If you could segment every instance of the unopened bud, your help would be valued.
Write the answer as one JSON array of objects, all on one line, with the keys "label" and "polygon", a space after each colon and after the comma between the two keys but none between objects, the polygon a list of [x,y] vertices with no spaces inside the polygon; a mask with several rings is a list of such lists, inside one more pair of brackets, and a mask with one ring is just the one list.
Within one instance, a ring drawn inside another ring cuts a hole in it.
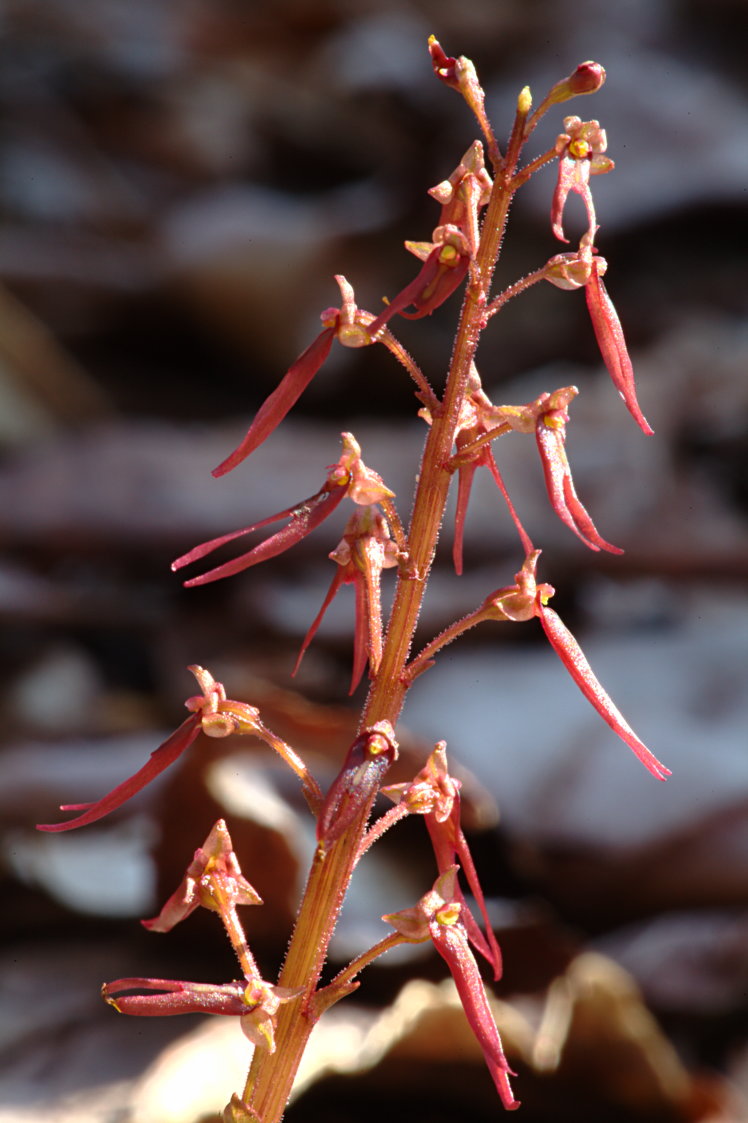
[{"label": "unopened bud", "polygon": [[586,61],[578,66],[573,73],[552,87],[545,101],[545,105],[558,104],[580,95],[590,94],[599,91],[606,79],[606,72],[600,64],[592,61]]},{"label": "unopened bud", "polygon": [[525,86],[519,94],[517,102],[517,113],[522,117],[529,115],[532,105],[532,95],[529,86]]},{"label": "unopened bud", "polygon": [[572,95],[582,95],[597,92],[602,86],[606,79],[606,72],[600,64],[588,60],[577,67],[567,80],[568,85]]}]

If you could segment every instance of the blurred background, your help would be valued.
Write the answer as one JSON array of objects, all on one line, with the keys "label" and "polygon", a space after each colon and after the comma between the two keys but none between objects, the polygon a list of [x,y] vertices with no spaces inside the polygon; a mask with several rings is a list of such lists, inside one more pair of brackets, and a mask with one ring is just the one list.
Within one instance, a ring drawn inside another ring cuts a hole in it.
[{"label": "blurred background", "polygon": [[[423,431],[407,376],[383,353],[336,350],[282,428],[242,467],[218,482],[209,471],[235,447],[259,404],[319,329],[319,312],[339,301],[333,273],[347,275],[362,306],[375,311],[415,275],[402,239],[428,240],[439,211],[425,190],[448,176],[477,133],[462,100],[432,77],[426,37],[476,62],[499,139],[509,131],[517,92],[528,83],[536,98],[588,57],[607,67],[604,90],[551,114],[528,146],[529,158],[551,145],[566,111],[602,121],[617,170],[593,181],[608,287],[626,329],[643,410],[657,435],[643,437],[615,393],[600,361],[581,294],[536,287],[494,320],[478,353],[483,384],[495,402],[521,403],[562,385],[577,384],[567,445],[577,489],[604,537],[626,548],[622,558],[591,553],[550,512],[533,442],[514,435],[495,452],[566,620],[629,722],[674,773],[665,785],[652,779],[584,701],[535,627],[472,632],[417,682],[406,710],[399,778],[411,777],[439,737],[463,776],[466,823],[506,959],[498,1009],[526,1120],[746,1120],[748,997],[748,341],[746,269],[748,110],[745,52],[748,10],[742,0],[466,0],[277,0],[5,0],[0,9],[0,468],[1,852],[0,1123],[194,1123],[212,1118],[241,1083],[247,1045],[229,1019],[119,1019],[97,996],[102,980],[139,975],[225,982],[237,972],[213,917],[195,916],[169,937],[145,933],[136,921],[157,912],[215,819],[226,816],[246,873],[268,902],[251,916],[250,937],[267,972],[278,970],[312,841],[298,794],[260,746],[201,742],[165,778],[116,816],[77,834],[38,835],[32,824],[56,820],[59,803],[93,800],[131,773],[182,719],[191,663],[202,663],[305,755],[324,783],[350,740],[356,714],[348,697],[353,597],[343,590],[293,682],[289,678],[300,642],[326,593],[344,514],[274,563],[204,589],[184,591],[168,565],[192,545],[290,506],[316,490],[350,429],[407,514]],[[494,1118],[499,1105],[436,962],[426,958],[373,968],[356,998],[332,1013],[288,1118],[326,1120]],[[510,520],[492,483],[478,478],[468,518],[464,576],[453,576],[447,527],[420,629],[423,642],[513,577],[521,562]],[[341,963],[383,935],[380,914],[412,904],[434,879],[422,825],[408,822],[363,863],[333,953]],[[546,169],[516,199],[497,279],[503,287],[560,251],[548,219],[554,172]],[[393,326],[437,387],[442,384],[459,303],[455,297],[429,319]],[[572,198],[566,226],[574,245],[582,230],[583,208]]]}]

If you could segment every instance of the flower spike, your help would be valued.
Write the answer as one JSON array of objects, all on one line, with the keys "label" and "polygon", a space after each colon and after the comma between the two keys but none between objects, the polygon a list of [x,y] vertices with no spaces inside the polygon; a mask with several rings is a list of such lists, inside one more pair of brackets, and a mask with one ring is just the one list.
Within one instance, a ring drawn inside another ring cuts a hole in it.
[{"label": "flower spike", "polygon": [[268,397],[258,411],[247,433],[239,445],[211,474],[219,478],[234,468],[259,447],[283,420],[325,362],[335,339],[345,346],[357,348],[373,342],[363,323],[371,317],[365,313],[360,313],[355,303],[353,289],[343,275],[335,275],[341,293],[340,309],[328,308],[321,314],[322,330],[316,338],[294,362],[275,390]]},{"label": "flower spike", "polygon": [[462,918],[463,909],[457,885],[458,866],[454,865],[441,874],[429,892],[412,908],[382,917],[410,942],[419,943],[430,939],[450,970],[469,1024],[481,1048],[485,1061],[505,1108],[510,1111],[519,1107],[519,1102],[514,1098],[508,1077],[513,1074],[507,1062],[499,1033],[476,962],[470,949],[467,931]]}]

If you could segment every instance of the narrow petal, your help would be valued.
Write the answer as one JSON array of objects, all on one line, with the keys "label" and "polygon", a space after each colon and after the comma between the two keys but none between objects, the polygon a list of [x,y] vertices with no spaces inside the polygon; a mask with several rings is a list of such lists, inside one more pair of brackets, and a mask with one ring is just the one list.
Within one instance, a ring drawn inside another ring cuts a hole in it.
[{"label": "narrow petal", "polygon": [[599,533],[586,509],[577,496],[571,475],[569,473],[563,480],[563,491],[566,502],[566,506],[572,517],[578,533],[593,547],[598,547],[611,553],[621,555],[624,551],[620,548],[608,542]]},{"label": "narrow petal", "polygon": [[610,698],[596,677],[576,640],[552,608],[543,605],[539,599],[538,614],[545,632],[553,648],[584,695],[606,722],[631,749],[654,776],[662,780],[672,773],[657,759],[637,736]]},{"label": "narrow petal", "polygon": [[175,572],[199,560],[232,541],[282,519],[291,516],[301,508],[314,501],[318,496],[314,496],[301,504],[297,504],[282,511],[241,529],[227,533],[198,545],[172,562],[171,569]]},{"label": "narrow petal", "polygon": [[401,313],[403,309],[416,302],[419,296],[428,284],[432,283],[437,275],[439,266],[438,257],[442,247],[438,246],[430,252],[417,276],[391,300],[381,314],[369,325],[368,330],[372,337],[376,337],[378,332],[393,315]]},{"label": "narrow petal", "polygon": [[559,170],[558,177],[552,200],[551,211],[552,230],[557,239],[567,243],[570,241],[565,235],[563,228],[563,213],[568,195],[571,188],[570,178],[565,167],[565,162],[562,158],[559,164]]},{"label": "narrow petal", "polygon": [[194,587],[203,585],[222,578],[234,575],[248,568],[278,555],[299,542],[326,519],[335,509],[346,495],[346,488],[341,486],[329,492],[323,491],[304,504],[285,527],[246,553],[205,573],[184,583],[185,587]]},{"label": "narrow petal", "polygon": [[196,713],[186,719],[178,729],[152,753],[147,763],[131,777],[126,780],[97,802],[90,804],[63,805],[60,810],[78,810],[87,808],[83,814],[69,821],[55,824],[37,825],[37,829],[48,832],[60,832],[90,824],[105,816],[119,807],[137,793],[162,772],[186,750],[196,738],[200,730],[202,713]]},{"label": "narrow petal", "polygon": [[594,258],[589,282],[585,287],[587,305],[601,355],[615,386],[630,412],[645,434],[650,435],[654,432],[642,413],[637,400],[633,369],[619,318],[598,271]]},{"label": "narrow petal", "polygon": [[335,326],[324,329],[295,361],[277,387],[268,397],[258,411],[246,435],[239,445],[212,473],[214,477],[220,477],[234,468],[259,447],[280,423],[293,406],[319,370],[329,354],[336,331]]},{"label": "narrow petal", "polygon": [[302,660],[317,631],[328,608],[344,581],[344,570],[339,567],[332,581],[319,612],[313,621],[304,639],[292,672],[292,678],[297,674]]},{"label": "narrow petal", "polygon": [[526,555],[532,554],[535,548],[520,519],[512,501],[494,458],[493,452],[489,450],[487,463],[490,471],[506,503],[516,528],[522,545]]},{"label": "narrow petal", "polygon": [[482,931],[467,908],[463,911],[463,916],[471,943],[493,967],[495,981],[501,978],[503,967],[501,951],[495,936],[487,910],[485,900],[476,869],[463,830],[458,828],[455,852],[481,915],[485,930]]},{"label": "narrow petal", "polygon": [[412,312],[401,311],[402,317],[410,319],[418,319],[430,314],[444,303],[460,285],[467,274],[470,261],[468,255],[460,254],[456,264],[452,265],[440,264],[440,271],[430,285],[422,291],[418,298],[411,302],[416,306],[416,311]]},{"label": "narrow petal", "polygon": [[461,575],[463,571],[463,544],[465,520],[474,476],[478,465],[476,461],[461,467],[458,471],[458,485],[455,520],[453,551],[453,562],[456,574]]},{"label": "narrow petal", "polygon": [[364,573],[359,573],[356,580],[354,580],[355,598],[354,647],[354,652],[351,681],[349,691],[349,696],[353,694],[358,686],[363,675],[369,653],[370,621],[369,606]]}]

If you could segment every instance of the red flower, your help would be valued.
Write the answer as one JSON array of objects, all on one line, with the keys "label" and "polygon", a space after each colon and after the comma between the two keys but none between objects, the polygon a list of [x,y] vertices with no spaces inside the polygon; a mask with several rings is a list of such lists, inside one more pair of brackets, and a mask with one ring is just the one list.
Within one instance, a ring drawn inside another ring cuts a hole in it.
[{"label": "red flower", "polygon": [[552,647],[583,694],[609,726],[632,750],[648,770],[656,777],[663,780],[672,773],[650,751],[638,737],[600,684],[575,638],[547,602],[554,593],[553,587],[547,584],[537,584],[535,573],[540,551],[535,551],[526,558],[521,571],[516,574],[516,585],[495,591],[472,618],[470,626],[482,619],[525,620],[537,616]]},{"label": "red flower", "polygon": [[[467,273],[478,244],[478,214],[489,200],[492,182],[485,168],[482,145],[476,141],[466,153],[451,176],[428,191],[441,205],[440,221],[432,234],[432,242],[406,242],[406,247],[424,262],[423,266],[415,279],[406,286],[368,326],[369,335],[373,338],[395,313],[414,320],[428,315],[443,303],[459,286]],[[404,311],[412,305],[413,311]]]},{"label": "red flower", "polygon": [[586,509],[577,496],[565,450],[566,424],[568,420],[567,406],[578,392],[574,386],[558,390],[550,395],[542,395],[545,401],[538,413],[535,429],[536,439],[543,466],[547,490],[553,509],[560,519],[589,547],[594,550],[602,549],[615,554],[622,554],[621,549],[609,543],[600,535]]},{"label": "red flower", "polygon": [[221,819],[216,822],[202,846],[197,849],[180,885],[164,905],[157,917],[141,922],[147,930],[167,933],[201,906],[222,915],[240,905],[261,905],[263,901],[247,880],[242,875],[225,822]]},{"label": "red flower", "polygon": [[63,805],[61,811],[78,810],[85,813],[69,821],[55,824],[37,825],[37,829],[49,832],[59,832],[87,825],[107,815],[118,808],[164,771],[171,764],[193,743],[201,731],[211,738],[222,738],[234,734],[255,735],[276,751],[302,782],[305,796],[313,810],[320,805],[321,795],[318,785],[296,753],[261,722],[257,708],[245,703],[227,699],[225,689],[207,670],[197,665],[188,668],[196,678],[202,692],[186,700],[185,705],[192,714],[175,732],[152,753],[147,763],[137,772],[95,803]]},{"label": "red flower", "polygon": [[[430,314],[443,303],[459,286],[467,274],[470,258],[460,232],[454,228],[443,228],[441,240],[430,243],[409,243],[407,247],[420,256],[422,251],[426,253],[423,266],[417,276],[388,304],[386,308],[371,324],[371,333],[374,337],[395,313],[411,319],[418,319]],[[411,306],[415,309],[410,312],[404,310]]]},{"label": "red flower", "polygon": [[652,435],[653,430],[643,415],[637,400],[633,369],[619,317],[601,279],[607,270],[607,261],[593,252],[592,242],[595,230],[585,232],[577,252],[556,255],[549,260],[545,268],[545,278],[557,287],[568,290],[584,287],[587,305],[599,349],[614,385],[630,412],[645,434]]},{"label": "red flower", "polygon": [[194,742],[201,730],[213,737],[222,737],[234,732],[255,733],[262,729],[257,708],[242,703],[227,700],[223,685],[213,679],[209,672],[196,665],[187,668],[195,675],[203,693],[188,699],[185,704],[192,713],[173,734],[152,753],[147,763],[137,772],[95,803],[61,805],[62,811],[83,810],[83,814],[69,821],[55,824],[37,825],[37,829],[48,832],[59,832],[90,824],[112,812],[136,794],[168,767]]},{"label": "red flower", "polygon": [[[136,1016],[170,1016],[192,1013],[238,1016],[244,1033],[252,1043],[266,1049],[272,1054],[275,1050],[274,1031],[278,1006],[298,996],[302,990],[278,987],[257,977],[224,984],[212,984],[163,979],[137,978],[124,978],[102,985],[103,998],[120,1013]],[[128,991],[161,992],[140,994]]]},{"label": "red flower", "polygon": [[377,672],[381,658],[382,640],[382,628],[380,587],[382,570],[398,565],[398,552],[396,544],[390,537],[388,525],[383,515],[373,507],[364,507],[354,512],[347,524],[341,542],[328,556],[337,564],[338,568],[319,612],[306,634],[293,671],[294,676],[328,608],[341,586],[353,583],[356,595],[353,669],[349,694],[353,693],[360,681],[368,658],[370,676]]},{"label": "red flower", "polygon": [[513,1075],[505,1058],[498,1028],[489,1004],[484,984],[469,945],[469,937],[462,917],[463,907],[457,883],[458,866],[454,865],[441,874],[430,891],[424,895],[415,907],[382,917],[410,942],[424,942],[430,938],[450,970],[469,1024],[481,1048],[488,1068],[505,1108],[511,1111],[519,1107],[519,1102],[514,1098],[508,1076]]},{"label": "red flower", "polygon": [[459,861],[484,923],[485,936],[467,906],[458,884],[455,891],[462,906],[462,917],[471,943],[492,966],[496,981],[501,977],[502,967],[501,953],[489,919],[482,890],[471,854],[460,822],[460,781],[448,774],[446,744],[442,741],[436,745],[425,766],[410,783],[389,785],[381,791],[396,803],[405,804],[411,814],[423,814],[432,844],[439,872],[445,873]]},{"label": "red flower", "polygon": [[326,480],[320,490],[302,502],[249,526],[211,540],[196,547],[172,563],[172,570],[176,571],[204,557],[225,544],[283,518],[291,517],[286,526],[243,555],[184,583],[186,587],[198,586],[239,573],[248,568],[278,555],[299,542],[331,515],[345,496],[360,505],[373,504],[393,496],[376,472],[367,468],[361,459],[359,445],[350,433],[342,433],[343,451],[338,462],[328,468]]},{"label": "red flower", "polygon": [[590,175],[607,173],[615,167],[613,161],[604,155],[607,145],[605,130],[601,128],[598,121],[582,122],[579,117],[570,116],[564,119],[564,133],[559,135],[556,142],[556,151],[559,157],[558,176],[552,203],[551,213],[553,234],[560,240],[567,243],[562,224],[563,212],[569,191],[579,194],[584,203],[588,218],[588,229],[593,237],[597,228],[593,201],[589,185]]},{"label": "red flower", "polygon": [[[509,431],[511,427],[504,415],[504,407],[495,407],[483,390],[477,369],[473,365],[469,377],[468,392],[463,400],[455,438],[456,451],[449,466],[457,470],[458,479],[453,550],[453,561],[456,573],[461,574],[463,570],[463,542],[465,521],[474,477],[478,467],[486,467],[490,472],[506,503],[526,554],[533,549],[533,545],[522,524],[512,502],[498,468],[489,441],[483,442],[475,448],[471,447],[490,432],[496,437]],[[432,423],[429,409],[423,409],[420,414],[428,424]]]},{"label": "red flower", "polygon": [[[523,406],[493,405],[483,391],[477,371],[473,370],[455,441],[457,450],[451,462],[458,470],[458,487],[453,554],[456,573],[462,573],[462,547],[464,523],[474,474],[479,466],[488,468],[505,498],[526,554],[531,553],[534,548],[508,496],[489,443],[481,439],[491,434],[495,438],[510,431],[535,434],[551,505],[560,519],[593,550],[604,549],[614,553],[623,552],[602,538],[576,492],[565,450],[565,427],[568,420],[568,405],[578,392],[575,387],[565,387],[551,394],[545,393]],[[428,411],[421,411],[422,416],[429,420]]]},{"label": "red flower", "polygon": [[373,318],[367,313],[360,313],[355,303],[353,289],[343,275],[335,275],[341,292],[341,308],[328,308],[321,315],[323,330],[292,365],[278,386],[268,397],[258,411],[245,437],[232,454],[213,470],[213,476],[218,477],[233,469],[261,445],[280,423],[310,383],[327,358],[335,338],[345,346],[357,348],[371,343],[372,339],[364,325]]}]

